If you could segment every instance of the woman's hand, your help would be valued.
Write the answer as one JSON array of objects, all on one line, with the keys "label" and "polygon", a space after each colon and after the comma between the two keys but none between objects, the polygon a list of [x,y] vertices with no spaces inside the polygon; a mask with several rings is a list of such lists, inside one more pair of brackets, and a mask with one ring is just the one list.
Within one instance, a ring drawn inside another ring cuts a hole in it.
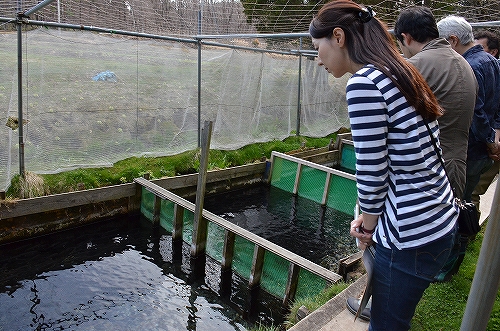
[{"label": "woman's hand", "polygon": [[[358,239],[358,247],[363,250],[367,247],[373,244],[372,233],[368,233],[368,231],[372,232],[375,228],[378,219],[378,215],[372,215],[363,213],[356,219],[351,222],[350,233],[351,236]],[[367,231],[361,231],[364,227]]]}]

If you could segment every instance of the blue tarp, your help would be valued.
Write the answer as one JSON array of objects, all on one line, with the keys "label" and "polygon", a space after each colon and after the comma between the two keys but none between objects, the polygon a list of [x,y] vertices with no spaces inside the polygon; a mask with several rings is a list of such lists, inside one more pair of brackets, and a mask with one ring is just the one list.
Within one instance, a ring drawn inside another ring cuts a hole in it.
[{"label": "blue tarp", "polygon": [[117,77],[114,72],[107,70],[108,71],[101,72],[96,75],[91,79],[94,81],[100,81],[117,82]]}]

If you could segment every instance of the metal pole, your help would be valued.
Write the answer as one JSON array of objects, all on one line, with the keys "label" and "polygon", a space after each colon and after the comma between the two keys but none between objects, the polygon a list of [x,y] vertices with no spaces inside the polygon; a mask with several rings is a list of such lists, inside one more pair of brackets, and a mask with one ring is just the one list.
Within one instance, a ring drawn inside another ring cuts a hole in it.
[{"label": "metal pole", "polygon": [[300,37],[299,40],[299,60],[298,81],[298,88],[297,113],[296,134],[296,136],[300,136],[300,130],[301,110],[301,79],[302,59],[302,55],[300,51],[302,48],[302,37]]},{"label": "metal pole", "polygon": [[463,316],[460,331],[479,331],[486,330],[488,322],[495,300],[497,296],[500,283],[500,240],[498,240],[500,233],[500,179],[497,179],[496,188],[488,221],[475,273],[466,306],[465,312]]},{"label": "metal pole", "polygon": [[201,146],[201,76],[202,64],[201,66],[202,58],[202,54],[201,49],[202,45],[200,40],[198,40],[198,69],[198,148],[202,147]]},{"label": "metal pole", "polygon": [[19,17],[16,23],[17,31],[17,50],[18,64],[17,62],[18,72],[17,74],[18,78],[18,113],[19,133],[19,166],[20,175],[23,179],[25,175],[24,154],[24,148],[23,125],[23,106],[22,101],[23,97],[22,92],[22,72],[23,74],[22,65],[22,26],[21,17]]},{"label": "metal pole", "polygon": [[[201,68],[202,70],[201,63],[202,59],[201,54],[201,39],[198,39],[198,148],[202,147],[201,146]],[[201,1],[200,4],[200,8],[198,12],[198,35],[201,35],[202,31],[202,13],[203,5]]]},{"label": "metal pole", "polygon": [[23,13],[26,16],[28,16],[37,11],[50,4],[56,0],[46,0],[41,2],[40,3],[28,10]]}]

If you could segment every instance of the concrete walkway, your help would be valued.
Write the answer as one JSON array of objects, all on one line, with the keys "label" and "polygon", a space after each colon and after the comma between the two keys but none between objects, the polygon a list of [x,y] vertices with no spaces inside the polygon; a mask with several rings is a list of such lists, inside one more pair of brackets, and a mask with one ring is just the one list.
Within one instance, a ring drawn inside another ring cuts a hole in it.
[{"label": "concrete walkway", "polygon": [[[289,331],[367,331],[369,323],[358,319],[354,322],[354,315],[347,310],[346,305],[346,300],[348,296],[360,297],[366,284],[366,274],[338,295],[294,325]],[[481,212],[480,223],[481,225],[490,213],[496,186],[496,179],[484,195],[480,196],[480,208]]]}]

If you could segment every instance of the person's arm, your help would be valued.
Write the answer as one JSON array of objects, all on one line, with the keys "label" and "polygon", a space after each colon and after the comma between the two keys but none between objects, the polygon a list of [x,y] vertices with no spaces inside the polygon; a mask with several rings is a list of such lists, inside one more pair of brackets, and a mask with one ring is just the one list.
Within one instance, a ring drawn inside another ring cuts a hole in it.
[{"label": "person's arm", "polygon": [[496,132],[495,137],[495,145],[493,146],[492,147],[490,143],[488,146],[488,151],[489,157],[495,161],[500,161],[500,129],[496,129],[495,132]]},{"label": "person's arm", "polygon": [[386,103],[380,91],[370,79],[360,76],[353,76],[349,81],[346,90],[346,96],[348,104],[348,110],[351,126],[351,131],[356,157],[356,177],[360,210],[364,213],[378,215],[382,213],[388,189],[388,162],[387,135],[388,131]]},{"label": "person's arm", "polygon": [[[486,79],[488,75],[494,73],[484,72],[479,68],[473,68],[474,73],[479,87],[471,125],[471,132],[476,140],[482,142],[486,143],[488,145],[494,146],[495,132],[494,123],[490,123],[490,121],[484,109],[486,96],[485,93],[485,87],[488,83]],[[495,117],[498,115],[496,113]]]},{"label": "person's arm", "polygon": [[350,235],[358,239],[359,243],[359,248],[364,249],[368,246],[372,245],[373,241],[372,239],[375,229],[377,225],[379,215],[376,215],[363,213],[356,219],[351,222]]},{"label": "person's arm", "polygon": [[[363,244],[372,244],[372,233],[368,233],[375,229],[379,216],[382,212],[388,190],[387,135],[387,118],[385,101],[381,93],[368,78],[354,75],[349,81],[346,89],[347,93],[348,110],[351,124],[351,132],[356,154],[356,177],[359,203],[362,214],[355,220],[351,224],[350,234],[359,239]],[[361,226],[366,229],[365,233],[357,232]]]}]

